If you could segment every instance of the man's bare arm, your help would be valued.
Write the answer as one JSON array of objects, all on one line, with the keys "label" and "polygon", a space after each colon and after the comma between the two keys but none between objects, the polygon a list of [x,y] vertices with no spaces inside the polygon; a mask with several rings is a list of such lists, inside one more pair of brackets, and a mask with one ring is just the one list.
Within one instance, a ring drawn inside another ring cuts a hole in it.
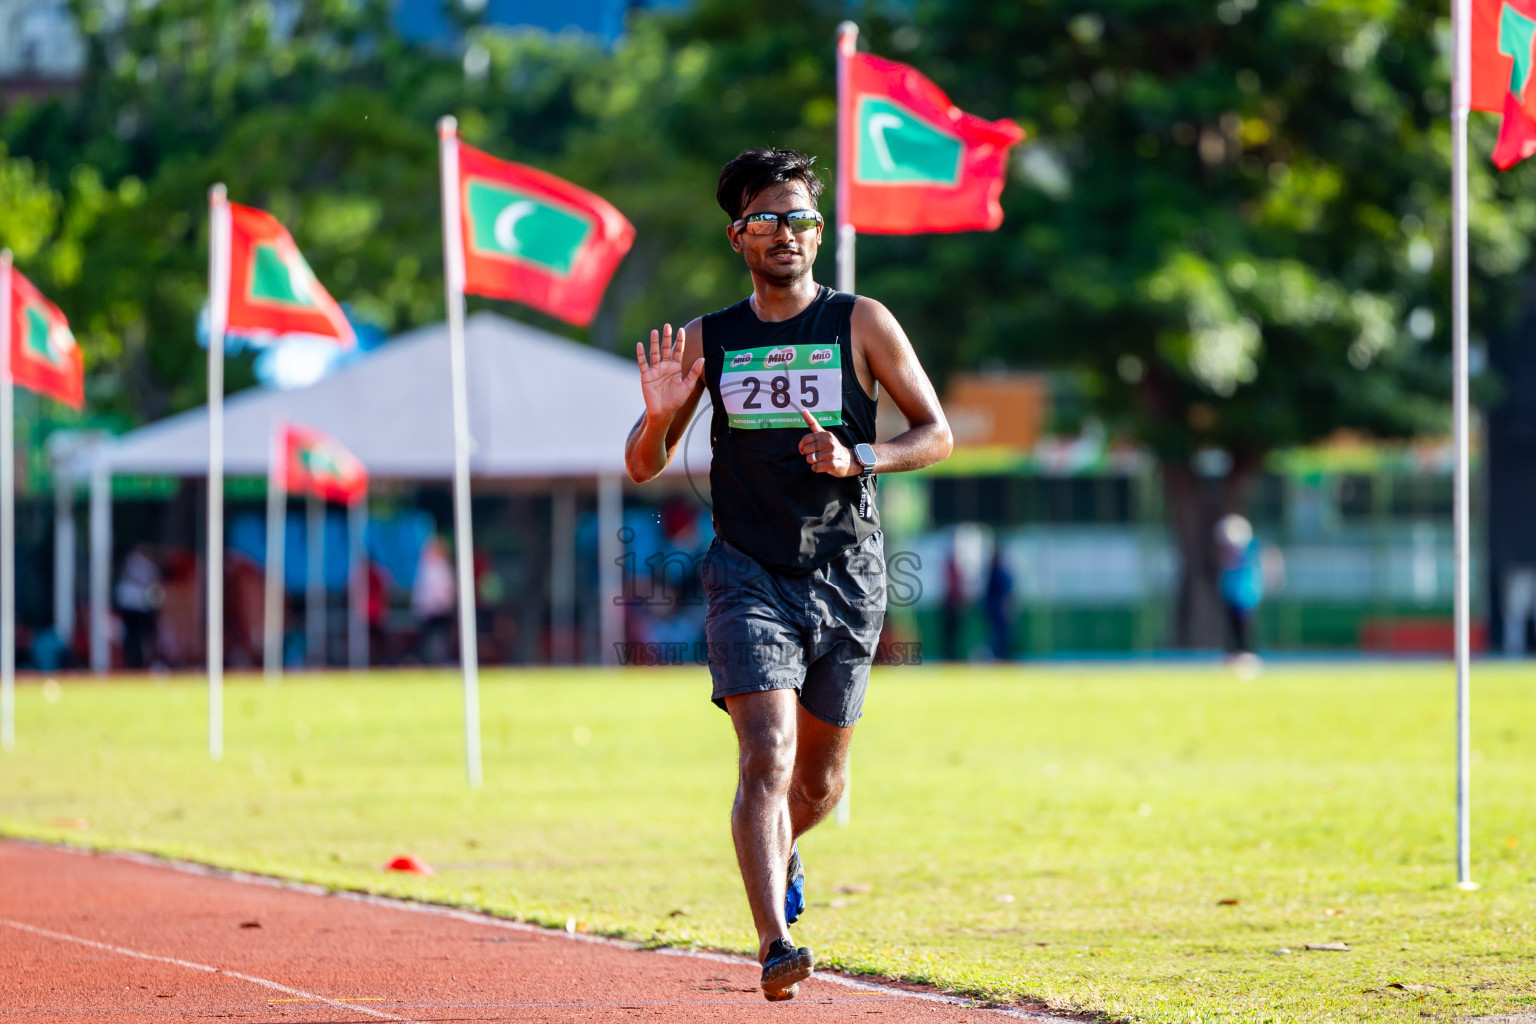
[{"label": "man's bare arm", "polygon": [[893,315],[878,301],[860,296],[853,311],[852,323],[871,373],[880,386],[885,388],[909,424],[909,429],[887,441],[873,445],[878,459],[878,473],[919,470],[947,458],[953,449],[952,434],[933,386],[918,360],[909,340]]},{"label": "man's bare arm", "polygon": [[[649,354],[643,344],[637,344],[637,357],[646,409],[629,434],[625,448],[626,469],[636,483],[647,481],[662,472],[670,462],[704,392],[702,348],[702,317],[678,331],[674,342],[671,324],[666,325],[661,332],[651,331]],[[685,343],[690,336],[694,339],[693,351],[700,353],[686,369],[684,365]]]},{"label": "man's bare arm", "polygon": [[[885,442],[874,444],[878,473],[916,470],[945,459],[953,449],[952,436],[937,396],[900,325],[881,303],[862,297],[857,300],[852,317],[854,337],[878,386],[885,387],[910,426],[908,430]],[[804,408],[801,413],[811,431],[802,437],[799,448],[814,472],[841,477],[857,476],[863,470],[852,453],[835,435],[820,426]]]}]

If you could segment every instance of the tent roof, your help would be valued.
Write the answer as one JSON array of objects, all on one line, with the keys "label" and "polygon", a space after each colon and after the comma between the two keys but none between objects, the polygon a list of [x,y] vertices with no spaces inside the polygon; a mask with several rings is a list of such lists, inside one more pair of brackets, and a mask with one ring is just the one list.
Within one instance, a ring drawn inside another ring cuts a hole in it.
[{"label": "tent roof", "polygon": [[[624,474],[623,443],[644,407],[634,363],[489,312],[479,312],[467,319],[465,333],[473,475],[488,478],[598,476]],[[413,330],[308,388],[293,391],[253,388],[225,398],[225,473],[232,476],[266,475],[272,425],[281,419],[326,431],[358,456],[375,478],[438,479],[451,477],[453,461],[450,364],[446,324]],[[200,407],[138,429],[92,449],[69,468],[77,476],[102,463],[114,473],[183,476],[207,475],[208,409]],[[704,428],[691,431],[687,464],[695,473],[708,471],[707,414]],[[680,450],[669,471],[683,472],[685,460]]]}]

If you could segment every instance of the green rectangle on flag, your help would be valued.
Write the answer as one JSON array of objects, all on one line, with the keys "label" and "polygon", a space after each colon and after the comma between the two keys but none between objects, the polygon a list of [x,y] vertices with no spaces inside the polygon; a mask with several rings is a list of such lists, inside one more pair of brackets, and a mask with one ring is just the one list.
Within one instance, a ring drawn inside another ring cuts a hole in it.
[{"label": "green rectangle on flag", "polygon": [[956,185],[959,181],[964,145],[960,139],[934,126],[889,98],[865,95],[858,101],[856,177],[861,183],[907,185]]},{"label": "green rectangle on flag", "polygon": [[[306,287],[301,287],[313,274],[295,250],[291,258],[286,260],[276,245],[258,244],[254,247],[250,294],[253,300],[308,307],[316,305]],[[290,263],[290,259],[296,259],[301,265],[296,267]]]},{"label": "green rectangle on flag", "polygon": [[26,322],[26,335],[24,341],[25,350],[50,363],[56,362],[50,341],[50,323],[45,314],[34,306],[27,306],[24,310]]},{"label": "green rectangle on flag", "polygon": [[571,272],[581,247],[592,232],[593,222],[584,215],[561,207],[537,197],[486,181],[471,178],[466,187],[466,205],[472,229],[470,244],[483,255],[523,260],[539,265],[556,274],[566,275]]}]

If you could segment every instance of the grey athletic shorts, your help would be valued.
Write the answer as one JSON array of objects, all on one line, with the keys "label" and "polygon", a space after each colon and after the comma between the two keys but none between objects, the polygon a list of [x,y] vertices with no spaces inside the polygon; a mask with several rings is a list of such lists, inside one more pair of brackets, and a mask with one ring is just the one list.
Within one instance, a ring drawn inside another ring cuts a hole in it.
[{"label": "grey athletic shorts", "polygon": [[757,691],[796,689],[801,705],[813,716],[835,727],[850,727],[860,718],[871,666],[882,629],[886,604],[886,575],[882,535],[878,532],[847,550],[807,576],[775,574],[729,543],[717,537],[703,561],[701,571],[707,606],[705,630],[715,703],[724,710],[726,697]]}]

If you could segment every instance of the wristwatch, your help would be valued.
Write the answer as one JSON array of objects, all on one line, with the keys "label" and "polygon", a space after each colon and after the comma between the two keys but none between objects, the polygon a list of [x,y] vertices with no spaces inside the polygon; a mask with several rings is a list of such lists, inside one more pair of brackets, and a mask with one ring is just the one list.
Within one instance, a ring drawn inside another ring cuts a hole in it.
[{"label": "wristwatch", "polygon": [[862,467],[860,475],[861,479],[873,476],[878,458],[871,444],[864,443],[855,444],[853,452],[855,458]]}]

